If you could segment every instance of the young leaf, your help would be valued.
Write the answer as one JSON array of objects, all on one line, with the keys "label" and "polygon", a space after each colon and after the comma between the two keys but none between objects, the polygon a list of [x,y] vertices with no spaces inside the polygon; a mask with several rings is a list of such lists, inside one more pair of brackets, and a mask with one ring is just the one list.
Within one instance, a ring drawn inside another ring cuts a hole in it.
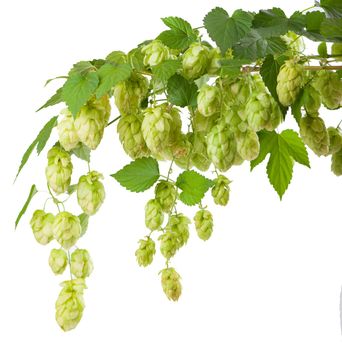
[{"label": "young leaf", "polygon": [[169,78],[173,76],[181,66],[181,62],[177,60],[167,60],[162,62],[157,65],[152,67],[152,71],[155,79],[161,81],[161,82],[165,82],[169,80]]},{"label": "young leaf", "polygon": [[169,102],[173,104],[181,107],[190,106],[195,107],[197,104],[197,100],[198,90],[196,85],[194,82],[190,82],[183,77],[177,74],[169,79],[167,86],[167,93]]},{"label": "young leaf", "polygon": [[81,236],[82,236],[86,233],[88,226],[89,220],[89,216],[87,214],[83,213],[78,216],[78,217],[80,221],[81,227]]},{"label": "young leaf", "polygon": [[79,143],[75,148],[71,150],[71,154],[75,155],[77,157],[82,160],[87,161],[85,162],[90,162],[90,155],[91,151],[87,146],[82,143]]},{"label": "young leaf", "polygon": [[18,215],[15,222],[15,228],[16,228],[21,218],[25,213],[32,199],[37,192],[38,192],[36,186],[34,185],[32,185],[28,196],[26,201],[24,205]]},{"label": "young leaf", "polygon": [[82,61],[75,63],[71,69],[70,70],[68,74],[70,76],[75,74],[78,75],[78,74],[85,75],[91,71],[94,71],[95,69],[94,65],[91,62],[87,61]]},{"label": "young leaf", "polygon": [[185,33],[183,31],[177,30],[166,30],[161,33],[157,38],[157,39],[161,41],[167,46],[172,49],[175,49],[184,50],[188,48],[190,44],[196,40],[192,36],[190,37]]},{"label": "young leaf", "polygon": [[158,162],[154,158],[150,157],[145,157],[134,160],[130,163],[114,174],[110,175],[113,177],[120,183],[120,185],[133,192],[142,192],[148,189],[158,180],[160,175],[159,170]]},{"label": "young leaf", "polygon": [[62,93],[62,88],[59,88],[51,98],[42,106],[38,109],[35,111],[37,112],[41,110],[50,106],[52,106],[60,103],[63,102]]},{"label": "young leaf", "polygon": [[183,191],[180,194],[180,198],[183,203],[190,206],[200,203],[201,200],[210,187],[212,187],[214,183],[213,181],[196,172],[192,170],[191,171],[187,170],[180,174],[177,179],[176,184],[177,187]]},{"label": "young leaf", "polygon": [[163,23],[173,30],[178,30],[184,33],[188,36],[192,36],[194,40],[196,39],[196,35],[191,26],[188,22],[181,18],[177,17],[164,17],[166,18],[162,18]]}]

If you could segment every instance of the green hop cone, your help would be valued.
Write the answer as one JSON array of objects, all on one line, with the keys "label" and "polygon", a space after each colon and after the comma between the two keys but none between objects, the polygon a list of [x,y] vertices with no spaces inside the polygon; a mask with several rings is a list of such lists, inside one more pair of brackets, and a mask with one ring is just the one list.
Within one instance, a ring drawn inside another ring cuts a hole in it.
[{"label": "green hop cone", "polygon": [[335,153],[332,155],[331,164],[331,169],[333,173],[337,176],[341,176],[342,174],[342,150],[338,151],[340,152]]},{"label": "green hop cone", "polygon": [[186,78],[191,80],[196,79],[203,75],[206,71],[209,63],[209,48],[201,43],[195,42],[190,45],[190,46],[185,52],[182,58],[183,73]]},{"label": "green hop cone", "polygon": [[333,154],[339,152],[342,148],[342,135],[341,131],[337,128],[331,127],[330,126],[327,130],[329,138],[329,154]]},{"label": "green hop cone", "polygon": [[161,206],[158,200],[156,199],[152,199],[147,202],[147,203],[145,207],[145,223],[146,227],[153,231],[159,229],[163,223],[164,217],[163,211]]},{"label": "green hop cone", "polygon": [[52,249],[49,256],[49,265],[52,270],[54,274],[58,275],[63,273],[65,270],[68,263],[68,260],[66,252],[62,249]]},{"label": "green hop cone", "polygon": [[64,116],[62,120],[58,123],[57,127],[59,138],[59,142],[63,148],[67,151],[71,150],[77,146],[80,140],[75,127],[74,120],[74,119],[71,113],[66,109],[61,112]]},{"label": "green hop cone", "polygon": [[208,75],[213,76],[218,75],[221,65],[220,60],[222,60],[221,54],[219,48],[213,48],[215,49],[211,49],[209,53],[209,61],[207,69],[207,74],[210,74]]},{"label": "green hop cone", "polygon": [[181,134],[179,139],[172,145],[171,150],[172,154],[174,158],[174,162],[181,168],[184,169],[188,169],[192,168],[192,165],[191,158],[193,146],[191,140],[192,142],[192,136],[191,132],[186,134]]},{"label": "green hop cone", "polygon": [[255,87],[255,78],[248,76],[244,76],[244,77],[233,80],[229,77],[217,82],[222,86],[223,94],[222,100],[223,102],[223,110],[229,110],[231,105],[243,106],[247,103],[252,91]]},{"label": "green hop cone", "polygon": [[341,61],[342,59],[342,43],[338,42],[336,42],[332,44],[331,49],[331,53],[333,56],[337,56],[338,57],[334,57],[336,60]]},{"label": "green hop cone", "polygon": [[69,281],[65,281],[60,285],[63,287],[58,297],[55,305],[56,311],[56,320],[59,325],[63,331],[68,331],[73,329],[77,326],[81,319],[83,314],[84,308],[83,292],[86,287],[85,283],[83,279],[74,279]]},{"label": "green hop cone", "polygon": [[258,157],[260,150],[260,145],[258,136],[256,132],[251,130],[247,130],[247,131],[243,133],[241,132],[237,132],[235,133],[237,145],[237,151],[241,157],[243,159],[249,161],[256,159]]},{"label": "green hop cone", "polygon": [[315,154],[319,156],[323,155],[327,155],[329,151],[329,138],[328,133],[323,120],[317,115],[310,116],[308,115],[300,120],[300,134],[304,142]]},{"label": "green hop cone", "polygon": [[305,48],[304,41],[302,38],[295,33],[291,31],[290,31],[284,35],[281,36],[281,38],[286,44],[290,50],[295,55],[304,51]]},{"label": "green hop cone", "polygon": [[177,197],[177,190],[174,184],[170,182],[165,180],[162,180],[156,185],[155,190],[155,199],[160,203],[162,210],[166,213],[170,212],[174,205],[176,201]]},{"label": "green hop cone", "polygon": [[305,109],[308,114],[312,114],[317,113],[320,107],[321,103],[321,97],[318,91],[311,85],[307,85],[304,89],[303,96],[303,104]]},{"label": "green hop cone", "polygon": [[85,214],[90,215],[94,215],[98,211],[102,204],[105,198],[105,192],[104,187],[100,179],[103,179],[103,175],[95,171],[91,171],[86,175],[81,176],[78,183],[77,188],[77,197],[78,203],[82,209]]},{"label": "green hop cone", "polygon": [[76,116],[74,125],[80,140],[84,144],[92,150],[95,150],[101,142],[104,132],[104,130],[108,122],[110,114],[110,109],[111,109],[108,96],[103,96],[100,100],[92,99],[85,105],[81,108],[80,112]]},{"label": "green hop cone", "polygon": [[143,239],[139,240],[139,246],[135,253],[136,258],[139,265],[145,267],[151,264],[153,260],[153,258],[156,252],[155,246],[155,242],[149,237],[147,239]]},{"label": "green hop cone", "polygon": [[191,158],[191,162],[198,170],[202,171],[206,171],[209,169],[211,162],[208,155],[207,150],[207,145],[206,136],[204,132],[195,132],[193,135],[192,147]]},{"label": "green hop cone", "polygon": [[203,85],[200,89],[197,98],[198,109],[199,113],[205,117],[209,117],[214,115],[217,114],[220,110],[220,93],[219,88],[215,86]]},{"label": "green hop cone", "polygon": [[196,230],[199,237],[201,239],[205,241],[207,240],[211,237],[213,230],[213,219],[212,215],[209,210],[201,209],[197,211],[194,217],[194,221]]},{"label": "green hop cone", "polygon": [[71,160],[70,154],[59,147],[56,146],[51,148],[47,154],[48,162],[45,172],[48,184],[52,188],[55,193],[60,194],[66,192],[70,184],[73,167]]},{"label": "green hop cone", "polygon": [[142,124],[142,116],[138,115],[129,115],[120,118],[117,128],[117,131],[119,135],[120,142],[121,142],[125,152],[133,159],[144,157],[151,155],[144,140],[141,128]]},{"label": "green hop cone", "polygon": [[168,298],[170,300],[176,301],[178,300],[180,296],[182,291],[182,287],[180,281],[180,276],[176,271],[174,268],[165,268],[160,272],[161,274],[161,282],[163,290],[165,294]]},{"label": "green hop cone", "polygon": [[92,272],[93,270],[93,264],[90,255],[88,251],[84,249],[77,249],[72,253],[71,257],[71,261],[70,264],[71,272],[75,277],[80,278],[85,278],[89,276]]},{"label": "green hop cone", "polygon": [[68,249],[72,247],[77,241],[81,235],[81,227],[79,217],[75,216],[68,212],[64,212],[57,214],[55,218],[53,223],[52,230],[54,237],[57,241],[63,248]]},{"label": "green hop cone", "polygon": [[304,77],[304,72],[303,65],[299,64],[293,59],[286,61],[281,67],[279,73],[277,77],[277,88],[276,88],[280,103],[285,106],[289,106],[293,104],[296,100],[299,93],[303,85],[305,76]]},{"label": "green hop cone", "polygon": [[168,231],[166,231],[166,232],[158,237],[158,239],[160,242],[160,251],[163,256],[167,259],[169,259],[173,257],[176,253],[179,248],[178,241],[178,239],[175,233]]},{"label": "green hop cone", "polygon": [[232,165],[235,157],[236,151],[236,142],[235,137],[232,131],[230,131],[228,127],[222,124],[217,124],[219,125],[214,126],[207,136],[207,152],[209,157],[216,168],[222,171],[227,171]]},{"label": "green hop cone", "polygon": [[49,243],[53,238],[52,227],[54,220],[54,215],[50,213],[45,213],[45,211],[41,210],[36,210],[33,214],[30,223],[34,236],[37,242],[43,245],[45,245]]},{"label": "green hop cone", "polygon": [[197,110],[193,117],[192,121],[193,129],[194,132],[201,132],[208,133],[216,123],[217,119],[218,119],[218,115],[214,115],[210,117],[205,117]]},{"label": "green hop cone", "polygon": [[153,41],[146,45],[142,47],[141,51],[144,55],[144,57],[143,62],[145,66],[154,66],[170,58],[170,53],[168,47],[163,44],[160,40],[153,40]]},{"label": "green hop cone", "polygon": [[246,115],[244,109],[242,108],[236,108],[235,106],[231,106],[224,114],[223,118],[220,119],[219,122],[225,123],[229,128],[230,129],[235,132],[237,131],[244,132],[247,130],[248,126],[246,119]]},{"label": "green hop cone", "polygon": [[191,222],[189,218],[182,214],[175,214],[170,216],[166,229],[176,236],[178,249],[185,245],[187,242],[189,238],[189,226],[190,222]]},{"label": "green hop cone", "polygon": [[229,185],[231,181],[226,177],[222,175],[218,175],[218,176],[214,181],[214,185],[212,188],[211,193],[214,200],[215,204],[223,206],[226,206],[229,200],[230,190]]}]

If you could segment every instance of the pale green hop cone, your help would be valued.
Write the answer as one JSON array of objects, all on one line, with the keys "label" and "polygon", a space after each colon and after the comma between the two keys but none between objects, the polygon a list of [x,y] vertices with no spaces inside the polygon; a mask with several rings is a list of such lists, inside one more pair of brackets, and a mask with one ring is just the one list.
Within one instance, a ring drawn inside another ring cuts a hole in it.
[{"label": "pale green hop cone", "polygon": [[65,270],[68,263],[68,260],[66,252],[62,249],[52,249],[49,256],[49,265],[54,274],[58,275],[63,273]]},{"label": "pale green hop cone", "polygon": [[181,278],[174,268],[165,268],[160,272],[161,274],[161,282],[163,290],[165,294],[169,300],[176,301],[178,300],[180,296],[182,291],[182,287],[180,281]]},{"label": "pale green hop cone", "polygon": [[63,148],[67,151],[71,150],[77,146],[80,140],[75,127],[74,120],[74,119],[71,113],[66,109],[65,109],[60,113],[64,115],[63,119],[58,123],[57,127],[59,138],[59,142]]},{"label": "pale green hop cone", "polygon": [[197,104],[199,113],[203,115],[204,117],[208,117],[212,116],[216,114],[220,111],[221,98],[219,89],[215,86],[203,85],[200,89],[197,98]]},{"label": "pale green hop cone", "polygon": [[168,223],[166,228],[176,236],[178,249],[185,245],[188,241],[190,232],[189,228],[189,224],[191,223],[190,219],[183,214],[179,213],[180,214],[175,214],[170,216]]},{"label": "pale green hop cone", "polygon": [[190,45],[190,46],[185,52],[182,57],[183,75],[188,79],[192,80],[198,78],[206,73],[209,62],[209,56],[210,58],[209,51],[210,51],[208,47],[199,43],[195,42]]},{"label": "pale green hop cone", "polygon": [[337,176],[341,176],[342,174],[342,150],[338,151],[340,152],[335,153],[332,155],[331,164],[331,169],[333,173]]},{"label": "pale green hop cone", "polygon": [[218,119],[218,115],[214,115],[210,117],[206,117],[199,113],[198,109],[194,115],[192,119],[192,124],[194,133],[201,132],[208,133],[216,123],[217,119]]},{"label": "pale green hop cone", "polygon": [[303,104],[306,111],[309,114],[317,113],[319,110],[321,103],[321,98],[320,93],[311,85],[309,85],[304,88],[303,97]]},{"label": "pale green hop cone", "polygon": [[222,175],[219,175],[214,181],[214,185],[212,188],[211,193],[214,200],[215,204],[223,206],[226,206],[229,200],[230,190],[229,185],[231,182],[228,178]]},{"label": "pale green hop cone", "polygon": [[258,136],[256,132],[251,130],[247,130],[247,131],[243,133],[241,132],[237,132],[235,133],[237,145],[237,151],[241,157],[243,159],[249,161],[256,159],[258,157],[260,150],[260,145]]},{"label": "pale green hop cone", "polygon": [[201,239],[205,241],[207,240],[211,237],[213,230],[213,219],[212,215],[209,210],[201,209],[197,211],[194,217],[194,221],[196,230],[199,237]]},{"label": "pale green hop cone", "polygon": [[153,258],[156,252],[155,243],[149,236],[147,239],[143,239],[139,240],[139,246],[135,253],[136,258],[139,265],[145,267],[151,264],[153,260]]},{"label": "pale green hop cone", "polygon": [[237,131],[244,132],[248,129],[248,124],[246,120],[247,116],[245,112],[245,108],[236,108],[234,105],[227,110],[225,111],[223,116],[219,121],[219,123],[223,123],[227,125],[229,129],[235,132]]},{"label": "pale green hop cone", "polygon": [[75,277],[80,278],[84,278],[89,277],[93,270],[93,265],[89,252],[85,249],[76,249],[71,255],[71,272]]},{"label": "pale green hop cone", "polygon": [[49,243],[53,238],[52,226],[55,218],[53,214],[49,213],[45,213],[45,211],[41,210],[36,210],[33,214],[30,223],[34,236],[37,242],[43,245],[45,245]]},{"label": "pale green hop cone", "polygon": [[52,229],[54,237],[61,245],[64,249],[68,249],[72,247],[77,241],[81,235],[81,227],[79,218],[68,212],[63,211],[57,214],[53,223]]},{"label": "pale green hop cone", "polygon": [[175,144],[173,144],[171,148],[175,164],[179,166],[180,168],[185,169],[191,169],[192,167],[191,157],[193,146],[191,140],[192,142],[192,136],[191,132],[186,134],[181,134],[180,138],[178,140]]},{"label": "pale green hop cone", "polygon": [[162,210],[166,213],[170,212],[173,207],[175,204],[177,197],[177,190],[174,184],[170,182],[165,180],[162,180],[156,185],[155,190],[155,199],[160,203]]},{"label": "pale green hop cone", "polygon": [[159,229],[161,226],[163,222],[164,218],[164,214],[161,206],[158,200],[156,199],[152,199],[147,202],[147,203],[145,207],[145,223],[146,227],[153,231]]},{"label": "pale green hop cone", "polygon": [[149,66],[151,67],[157,65],[166,60],[170,58],[170,55],[169,48],[163,44],[160,40],[153,40],[153,41],[146,45],[142,47],[141,51],[144,55],[144,57],[143,62],[145,66]]},{"label": "pale green hop cone", "polygon": [[221,55],[220,50],[219,48],[213,48],[215,49],[211,49],[209,53],[209,61],[207,69],[207,74],[213,76],[218,75],[219,71],[221,67],[221,63],[220,62],[222,59]]},{"label": "pale green hop cone", "polygon": [[327,130],[329,138],[329,154],[333,154],[339,152],[342,148],[342,135],[341,131],[337,128],[331,127],[330,126]]},{"label": "pale green hop cone", "polygon": [[169,259],[173,257],[176,253],[179,248],[178,241],[176,234],[172,232],[168,231],[166,231],[166,232],[158,237],[158,239],[160,242],[160,251],[163,256],[167,259]]},{"label": "pale green hop cone", "polygon": [[211,161],[208,155],[207,149],[207,145],[206,136],[204,132],[195,132],[193,135],[192,147],[191,158],[191,162],[198,170],[203,171],[207,171],[211,165]]}]

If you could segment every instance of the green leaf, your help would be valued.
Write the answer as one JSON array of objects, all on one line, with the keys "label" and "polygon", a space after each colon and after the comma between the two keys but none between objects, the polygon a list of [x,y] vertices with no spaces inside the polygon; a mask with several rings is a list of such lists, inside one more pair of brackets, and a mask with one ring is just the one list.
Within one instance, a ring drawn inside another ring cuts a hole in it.
[{"label": "green leaf", "polygon": [[225,10],[219,7],[216,7],[207,14],[204,19],[204,25],[211,39],[216,42],[222,53],[223,54],[247,34],[251,28],[253,16],[250,13],[240,10],[235,11],[231,17],[229,15]]},{"label": "green leaf", "polygon": [[143,61],[144,57],[144,55],[141,51],[141,48],[134,48],[136,49],[132,49],[128,54],[128,60],[132,68],[133,68],[139,71],[143,71],[145,68]]},{"label": "green leaf", "polygon": [[164,17],[166,18],[162,18],[162,20],[166,26],[167,26],[173,30],[178,30],[184,33],[188,36],[192,36],[194,40],[196,39],[196,35],[190,24],[185,20],[181,18],[177,17]]},{"label": "green leaf", "polygon": [[100,81],[99,85],[96,91],[96,98],[100,98],[108,92],[118,83],[127,79],[130,77],[132,70],[130,65],[126,63],[117,65],[116,66],[109,63],[106,63],[99,69],[98,74]]},{"label": "green leaf", "polygon": [[169,78],[173,76],[182,65],[180,61],[176,60],[167,60],[162,62],[157,65],[152,67],[152,71],[154,75],[154,78],[162,82],[165,82],[169,80]]},{"label": "green leaf", "polygon": [[59,104],[59,103],[63,102],[62,93],[62,88],[59,88],[51,98],[42,106],[38,109],[35,111],[37,112],[47,107]]},{"label": "green leaf", "polygon": [[266,10],[262,10],[254,16],[253,23],[253,27],[257,29],[259,34],[265,38],[269,38],[270,37],[283,35],[287,33],[288,29],[288,20],[284,12],[279,8],[274,8]]},{"label": "green leaf", "polygon": [[74,73],[71,75],[63,86],[62,91],[62,96],[64,100],[68,106],[70,111],[74,116],[78,113],[80,109],[89,99],[94,92],[97,87],[99,82],[99,78],[97,72],[91,71],[85,73]]},{"label": "green leaf", "polygon": [[86,162],[90,162],[90,156],[91,152],[90,148],[83,144],[84,143],[79,143],[76,147],[71,150],[70,153],[74,155],[80,159],[86,161]]},{"label": "green leaf", "polygon": [[19,223],[20,220],[25,213],[32,199],[37,192],[38,192],[36,186],[34,185],[32,185],[28,196],[26,201],[24,205],[18,215],[15,222],[15,229]]},{"label": "green leaf", "polygon": [[321,0],[320,3],[320,5],[331,18],[342,18],[342,4],[341,0]]},{"label": "green leaf", "polygon": [[58,79],[66,79],[69,77],[67,76],[57,76],[57,77],[49,79],[45,82],[44,87],[45,87],[51,82]]},{"label": "green leaf", "polygon": [[311,32],[315,32],[319,33],[322,21],[325,19],[325,15],[323,12],[319,11],[314,11],[306,13],[305,17],[306,23],[306,29]]},{"label": "green leaf", "polygon": [[300,34],[306,24],[306,19],[305,15],[301,12],[300,11],[296,11],[290,16],[288,26],[289,24],[289,30],[293,31],[299,34]]},{"label": "green leaf", "polygon": [[160,175],[158,162],[154,158],[150,157],[143,157],[145,158],[140,158],[133,161],[114,174],[110,175],[113,177],[120,183],[120,185],[133,192],[142,192],[148,189],[158,180]]},{"label": "green leaf", "polygon": [[44,148],[51,134],[52,130],[55,126],[57,122],[58,116],[55,116],[48,121],[40,131],[38,135],[25,152],[23,156],[15,179],[16,179],[24,166],[27,162],[34,148],[38,149],[37,150],[38,156]]},{"label": "green leaf", "polygon": [[299,126],[300,120],[302,117],[302,113],[301,108],[303,105],[303,97],[304,89],[301,89],[301,90],[298,95],[295,102],[292,104],[291,108],[291,112],[295,119]]},{"label": "green leaf", "polygon": [[88,228],[89,220],[89,216],[87,214],[83,213],[78,216],[78,217],[80,221],[81,229],[81,236],[83,236],[86,232]]},{"label": "green leaf", "polygon": [[258,157],[250,162],[251,170],[251,171],[258,165],[263,162],[266,157],[271,151],[274,146],[275,138],[274,139],[274,134],[273,132],[263,131],[259,131],[258,134],[260,146],[260,151]]},{"label": "green leaf", "polygon": [[126,56],[124,52],[122,51],[112,51],[111,53],[106,56],[106,61],[110,63],[117,64],[115,65],[126,63]]},{"label": "green leaf", "polygon": [[76,74],[74,75],[82,74],[80,75],[85,75],[90,72],[95,70],[95,68],[93,64],[91,62],[87,61],[80,61],[73,65],[73,66],[69,72],[68,75],[70,76]]},{"label": "green leaf", "polygon": [[321,24],[320,32],[323,35],[334,41],[338,41],[341,42],[342,40],[342,18],[326,18]]},{"label": "green leaf", "polygon": [[221,69],[220,74],[221,76],[225,76],[227,75],[231,78],[238,76],[241,72],[241,68],[242,66],[251,62],[250,60],[240,59],[223,59],[225,60],[221,60]]},{"label": "green leaf", "polygon": [[176,74],[169,79],[167,86],[167,93],[169,102],[173,104],[181,107],[190,106],[195,107],[197,104],[197,100],[198,90],[196,85],[194,82],[190,82],[182,76]]},{"label": "green leaf", "polygon": [[184,50],[188,48],[191,43],[195,41],[192,37],[190,37],[185,33],[179,30],[166,30],[161,33],[157,38],[157,39],[161,41],[167,46],[172,49],[177,49]]},{"label": "green leaf", "polygon": [[210,187],[212,187],[214,183],[213,181],[196,172],[192,170],[191,171],[187,170],[180,174],[177,179],[176,184],[177,187],[183,191],[180,194],[180,198],[183,203],[190,206],[200,203],[201,200]]}]

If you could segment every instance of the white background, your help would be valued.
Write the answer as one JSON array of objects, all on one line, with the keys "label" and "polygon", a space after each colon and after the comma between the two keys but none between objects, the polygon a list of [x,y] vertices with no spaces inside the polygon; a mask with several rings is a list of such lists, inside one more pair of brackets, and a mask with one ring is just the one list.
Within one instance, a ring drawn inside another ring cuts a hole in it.
[{"label": "white background", "polygon": [[[76,61],[103,57],[113,50],[128,50],[143,40],[154,37],[164,29],[160,17],[175,15],[188,19],[196,28],[208,11],[216,5],[231,11],[236,8],[233,2],[200,0],[146,1],[41,1],[8,1],[2,4],[0,25],[1,37],[1,99],[0,264],[1,278],[0,301],[0,349],[73,349],[77,348],[130,349],[232,349],[236,350],[341,349],[339,318],[339,294],[342,281],[341,180],[330,173],[330,159],[318,158],[310,152],[312,170],[296,164],[293,180],[281,203],[267,181],[264,163],[250,174],[248,164],[232,169],[229,173],[232,183],[230,204],[225,208],[214,207],[209,195],[206,201],[215,216],[215,231],[211,240],[205,243],[199,240],[193,232],[188,245],[177,254],[172,263],[182,276],[183,294],[178,303],[168,302],[161,289],[158,272],[163,266],[163,260],[158,256],[153,265],[145,270],[137,266],[134,255],[137,241],[148,232],[144,227],[144,204],[152,195],[152,191],[138,195],[127,192],[109,176],[129,161],[119,145],[114,125],[107,129],[104,140],[93,156],[91,168],[104,172],[107,198],[99,214],[92,218],[88,232],[79,242],[79,247],[89,249],[95,265],[85,296],[86,307],[82,321],[74,331],[63,333],[54,321],[54,304],[60,289],[58,283],[69,276],[55,277],[50,270],[47,261],[53,242],[47,248],[36,244],[28,224],[33,209],[42,208],[47,195],[43,192],[37,195],[18,229],[14,232],[14,221],[33,182],[44,192],[44,174],[46,151],[38,158],[34,155],[14,186],[13,180],[23,152],[46,121],[60,111],[60,106],[35,113],[36,109],[51,95],[62,81],[57,81],[43,89],[45,79],[65,74]],[[251,10],[281,5],[288,13],[311,6],[312,1],[264,1],[235,1],[236,6]],[[337,125],[340,113],[323,113],[328,125]],[[77,162],[73,181],[86,170],[86,163]],[[80,214],[79,208],[71,201],[66,208]],[[287,126],[297,128],[289,116]],[[195,209],[185,209],[191,217]]]}]

